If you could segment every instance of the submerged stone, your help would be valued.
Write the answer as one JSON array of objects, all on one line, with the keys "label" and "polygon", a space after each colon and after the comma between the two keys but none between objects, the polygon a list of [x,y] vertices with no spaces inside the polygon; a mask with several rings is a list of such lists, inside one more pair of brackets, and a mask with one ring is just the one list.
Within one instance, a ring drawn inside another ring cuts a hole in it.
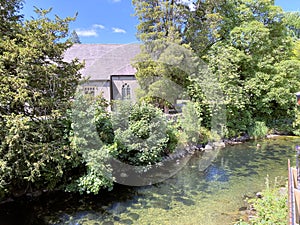
[{"label": "submerged stone", "polygon": [[193,200],[179,197],[176,197],[175,200],[181,202],[185,205],[190,206],[195,204],[195,202]]},{"label": "submerged stone", "polygon": [[121,203],[117,202],[118,203],[115,203],[111,206],[110,213],[115,214],[119,214],[123,213],[127,211],[127,208],[123,205]]},{"label": "submerged stone", "polygon": [[152,207],[155,208],[159,208],[167,210],[170,209],[169,202],[165,201],[156,201],[152,203]]},{"label": "submerged stone", "polygon": [[116,216],[115,216],[112,218],[116,221],[120,221],[120,217]]},{"label": "submerged stone", "polygon": [[140,216],[136,213],[130,213],[128,216],[132,218],[134,220],[138,220]]},{"label": "submerged stone", "polygon": [[199,194],[197,193],[199,192],[194,191],[191,191],[190,194],[194,196]]},{"label": "submerged stone", "polygon": [[120,221],[122,224],[131,225],[133,224],[133,221],[129,219],[125,219]]}]

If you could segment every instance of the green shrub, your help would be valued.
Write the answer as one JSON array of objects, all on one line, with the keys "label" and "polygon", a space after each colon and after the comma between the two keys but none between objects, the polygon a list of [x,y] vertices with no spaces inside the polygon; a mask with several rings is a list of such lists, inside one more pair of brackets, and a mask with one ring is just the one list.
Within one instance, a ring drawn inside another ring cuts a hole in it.
[{"label": "green shrub", "polygon": [[101,141],[105,144],[112,144],[114,140],[114,132],[111,121],[111,117],[109,113],[107,112],[107,108],[109,105],[105,99],[101,96],[97,96],[99,97],[96,97],[96,103],[95,101],[96,106],[95,111],[95,123],[97,132]]},{"label": "green shrub", "polygon": [[179,124],[182,130],[182,134],[180,134],[184,137],[182,138],[184,143],[192,144],[207,143],[212,137],[212,135],[210,131],[206,128],[201,126],[201,123],[202,119],[199,114],[196,107],[195,108],[195,103],[191,102],[188,102],[182,109],[182,117],[179,122]]},{"label": "green shrub", "polygon": [[202,120],[198,114],[193,102],[188,102],[182,109],[182,117],[180,121],[180,125],[186,137],[186,141],[189,143],[196,143],[200,142],[200,138],[201,120]]},{"label": "green shrub", "polygon": [[262,199],[258,199],[254,201],[253,205],[257,212],[257,217],[253,220],[252,224],[268,224],[272,225],[274,224],[279,225],[283,225],[287,224],[287,217],[288,213],[287,206],[286,201],[287,203],[287,195],[281,196],[280,195],[278,191],[278,189],[271,189],[263,192],[263,197]]},{"label": "green shrub", "polygon": [[84,169],[80,170],[80,174],[76,174],[72,179],[71,183],[67,186],[67,191],[78,191],[81,193],[92,193],[97,194],[101,188],[112,188],[113,184],[112,170],[107,162],[110,156],[109,153],[110,151],[106,144],[112,142],[113,136],[112,126],[108,115],[105,111],[106,104],[102,98],[100,97],[96,99],[93,97],[79,93],[77,96],[72,112],[72,124],[73,134],[71,138],[71,144],[73,148],[77,150],[81,158]]},{"label": "green shrub", "polygon": [[113,125],[115,132],[115,142],[117,145],[118,153],[115,157],[126,163],[133,165],[150,165],[161,161],[163,156],[173,151],[177,144],[176,130],[167,120],[161,110],[151,105],[144,102],[137,104],[131,105],[127,102],[116,102],[115,109],[116,109],[112,116],[113,120]]},{"label": "green shrub", "polygon": [[97,194],[103,188],[108,188],[110,191],[112,188],[114,179],[112,175],[112,170],[108,165],[107,160],[110,152],[106,145],[99,149],[90,150],[84,158],[87,170],[86,173],[77,180],[77,188],[75,189],[81,193],[90,193]]},{"label": "green shrub", "polygon": [[250,137],[257,139],[262,138],[263,138],[267,135],[268,131],[268,127],[266,126],[265,122],[257,121],[255,121],[254,125],[250,127],[249,131],[248,132]]},{"label": "green shrub", "polygon": [[235,225],[245,225],[249,224],[254,225],[266,224],[267,225],[286,225],[288,220],[288,215],[287,196],[287,192],[283,193],[280,192],[276,181],[274,187],[270,188],[269,185],[269,179],[266,180],[267,185],[266,189],[262,193],[262,198],[253,199],[249,201],[253,206],[256,212],[256,216],[247,223],[242,221],[239,222]]}]

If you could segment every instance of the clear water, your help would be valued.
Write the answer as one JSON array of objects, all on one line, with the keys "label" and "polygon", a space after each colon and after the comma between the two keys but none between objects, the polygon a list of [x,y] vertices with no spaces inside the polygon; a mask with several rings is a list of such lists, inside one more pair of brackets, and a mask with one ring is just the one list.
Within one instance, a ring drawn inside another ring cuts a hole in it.
[{"label": "clear water", "polygon": [[[123,224],[152,225],[226,225],[232,224],[242,216],[241,211],[245,206],[245,198],[254,196],[256,192],[260,191],[265,188],[266,176],[273,184],[276,176],[279,184],[284,185],[287,180],[287,159],[291,158],[293,166],[295,162],[295,146],[300,143],[300,138],[290,137],[281,137],[257,142],[251,142],[239,145],[227,147],[220,152],[208,168],[204,171],[199,171],[199,164],[202,156],[197,152],[182,170],[173,177],[159,184],[140,188],[118,186],[111,192],[104,192],[97,196],[81,196],[62,193],[46,194],[33,201],[25,201],[2,204],[0,208],[1,213],[0,222],[11,219],[22,220],[24,224],[95,224],[116,225]],[[262,147],[257,147],[258,142]]]}]

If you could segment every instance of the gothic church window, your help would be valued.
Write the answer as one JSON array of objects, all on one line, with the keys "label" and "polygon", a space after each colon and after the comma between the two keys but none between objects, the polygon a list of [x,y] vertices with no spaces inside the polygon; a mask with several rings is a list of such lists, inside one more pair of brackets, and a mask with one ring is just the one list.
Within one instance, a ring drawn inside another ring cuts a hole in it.
[{"label": "gothic church window", "polygon": [[84,93],[87,94],[94,96],[95,96],[95,93],[96,87],[91,86],[87,86],[85,87],[84,88]]},{"label": "gothic church window", "polygon": [[130,100],[131,98],[131,92],[130,87],[126,82],[123,86],[122,84],[122,100]]}]

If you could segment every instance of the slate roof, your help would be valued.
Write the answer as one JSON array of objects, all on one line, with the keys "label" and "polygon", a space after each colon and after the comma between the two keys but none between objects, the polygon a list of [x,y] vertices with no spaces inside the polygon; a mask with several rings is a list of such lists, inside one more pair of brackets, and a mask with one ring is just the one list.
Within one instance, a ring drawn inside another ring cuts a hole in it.
[{"label": "slate roof", "polygon": [[85,61],[85,68],[80,71],[84,77],[90,77],[90,80],[110,80],[110,75],[133,75],[137,72],[131,65],[135,57],[140,51],[140,44],[75,44],[69,49],[68,49],[64,56],[64,58],[67,62],[73,60],[71,59],[77,58],[81,61]]}]

